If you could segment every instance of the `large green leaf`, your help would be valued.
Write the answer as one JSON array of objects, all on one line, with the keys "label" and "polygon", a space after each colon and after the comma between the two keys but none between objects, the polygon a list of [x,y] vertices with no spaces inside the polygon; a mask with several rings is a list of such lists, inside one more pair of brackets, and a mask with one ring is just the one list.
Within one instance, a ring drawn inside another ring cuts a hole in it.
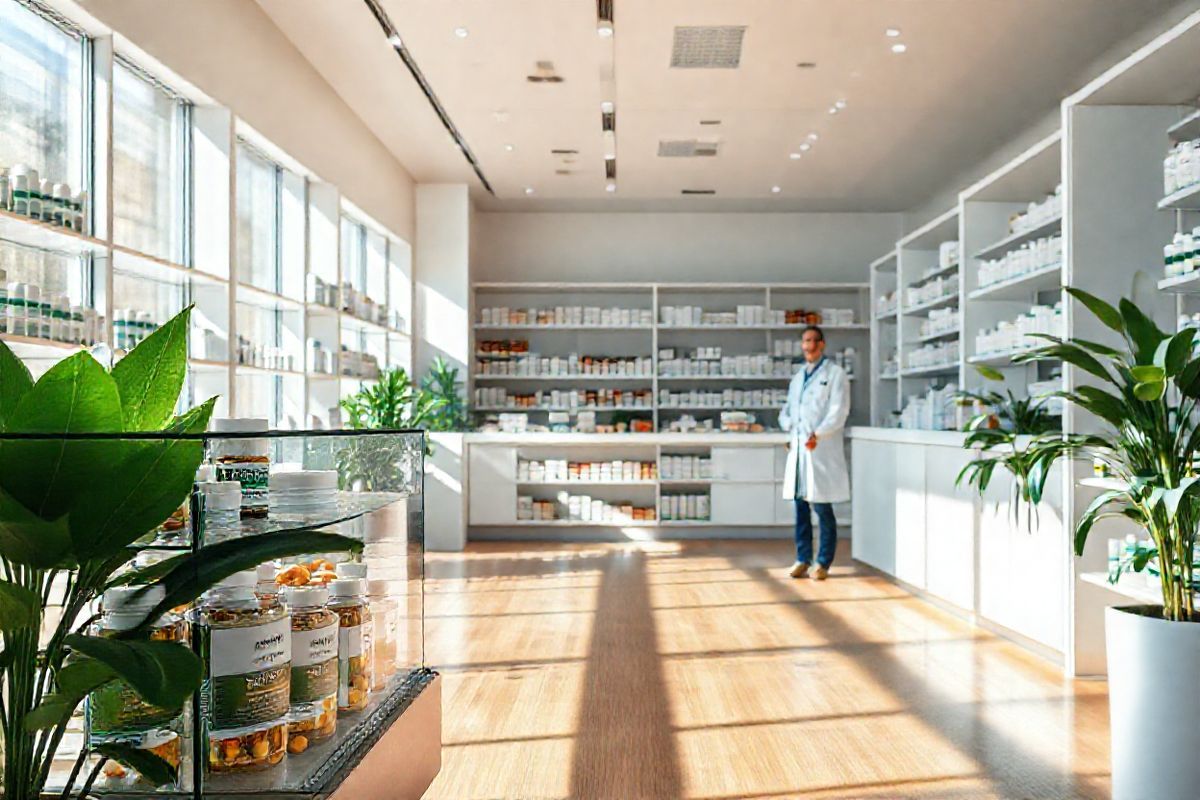
[{"label": "large green leaf", "polygon": [[56,674],[55,678],[61,692],[80,697],[84,696],[117,677],[116,673],[107,664],[85,656],[72,657]]},{"label": "large green leaf", "polygon": [[45,520],[34,514],[0,487],[0,555],[15,563],[42,569],[71,563],[71,541],[68,518],[65,514],[55,520]]},{"label": "large green leaf", "polygon": [[4,342],[0,341],[0,431],[5,431],[8,420],[24,396],[33,385],[31,374],[25,365]]},{"label": "large green leaf", "polygon": [[1108,382],[1114,383],[1112,376],[1095,357],[1082,348],[1069,342],[1061,344],[1043,347],[1017,355],[1012,359],[1014,363],[1023,363],[1056,359],[1060,359]]},{"label": "large green leaf", "polygon": [[982,364],[977,364],[973,366],[977,372],[983,377],[991,381],[1004,382],[1004,375],[997,370],[989,366]]},{"label": "large green leaf", "polygon": [[1138,399],[1147,402],[1153,402],[1158,400],[1164,395],[1166,387],[1165,383],[1161,381],[1156,382],[1138,383],[1134,385],[1133,390],[1134,396]]},{"label": "large green leaf", "polygon": [[1134,347],[1135,356],[1138,364],[1148,364],[1153,363],[1154,355],[1160,343],[1167,338],[1167,334],[1160,330],[1136,305],[1126,298],[1122,298],[1119,303],[1119,309],[1127,333]]},{"label": "large green leaf", "polygon": [[[163,439],[159,440],[125,440],[117,442],[104,471],[104,479],[81,488],[76,505],[77,511],[70,517],[71,533],[75,552],[81,557],[107,556],[118,551],[159,525],[189,497],[197,469],[204,457],[203,442],[198,440]],[[178,426],[181,432],[196,433],[206,430],[213,408],[213,399],[183,415]]]},{"label": "large green leaf", "polygon": [[122,639],[71,634],[63,642],[74,651],[102,663],[136,692],[139,697],[148,703],[169,710],[179,709],[200,685],[203,672],[202,661],[190,650],[180,643],[134,639]]},{"label": "large green leaf", "polygon": [[[56,434],[67,433],[113,433],[123,430],[120,401],[114,380],[90,354],[81,352],[64,359],[49,370],[23,397],[8,421],[7,432]],[[7,441],[0,450],[0,485],[27,508],[44,519],[56,519],[69,511],[80,490],[96,481],[96,472],[111,454],[116,442],[95,440],[71,441],[50,437],[43,440]]]},{"label": "large green leaf", "polygon": [[40,617],[41,601],[36,593],[20,585],[0,580],[0,631],[7,632],[37,626]]},{"label": "large green leaf", "polygon": [[1174,380],[1182,395],[1193,399],[1200,398],[1200,358],[1189,361],[1181,370]]},{"label": "large green leaf", "polygon": [[60,694],[49,694],[44,697],[39,705],[30,710],[25,717],[25,727],[27,731],[32,732],[57,726],[67,721],[82,700],[80,696]]},{"label": "large green leaf", "polygon": [[1088,506],[1076,525],[1074,542],[1076,555],[1082,556],[1088,535],[1104,507],[1122,497],[1124,492],[1117,490],[1107,490],[1098,495]]},{"label": "large green leaf", "polygon": [[187,368],[187,340],[191,305],[166,323],[140,343],[113,367],[112,376],[119,391],[126,431],[160,430],[168,420],[179,398]]},{"label": "large green leaf", "polygon": [[1152,383],[1163,382],[1166,377],[1166,372],[1162,367],[1154,365],[1143,365],[1131,367],[1130,372],[1135,381],[1141,383]]},{"label": "large green leaf", "polygon": [[1167,377],[1174,377],[1180,373],[1187,364],[1191,352],[1196,329],[1187,327],[1159,344],[1154,355],[1154,364],[1163,369]]},{"label": "large green leaf", "polygon": [[1066,291],[1082,303],[1098,319],[1109,328],[1119,333],[1124,333],[1124,325],[1122,317],[1118,310],[1106,302],[1085,291],[1072,287],[1066,287]]},{"label": "large green leaf", "polygon": [[1116,427],[1120,427],[1128,415],[1128,410],[1122,400],[1098,387],[1081,385],[1074,392],[1077,398],[1070,397],[1070,393],[1055,393],[1073,400],[1090,412],[1100,417]]},{"label": "large green leaf", "polygon": [[176,781],[177,773],[176,767],[149,750],[135,748],[130,745],[114,743],[106,743],[92,747],[92,752],[109,759],[114,760],[135,771],[151,784],[157,787],[166,784],[172,784]]},{"label": "large green leaf", "polygon": [[165,597],[139,627],[122,635],[138,637],[149,624],[170,609],[191,602],[216,584],[235,573],[252,568],[266,561],[303,554],[333,552],[359,552],[363,543],[344,536],[312,530],[299,530],[233,539],[208,546],[177,561],[173,568],[155,583],[165,588]]}]

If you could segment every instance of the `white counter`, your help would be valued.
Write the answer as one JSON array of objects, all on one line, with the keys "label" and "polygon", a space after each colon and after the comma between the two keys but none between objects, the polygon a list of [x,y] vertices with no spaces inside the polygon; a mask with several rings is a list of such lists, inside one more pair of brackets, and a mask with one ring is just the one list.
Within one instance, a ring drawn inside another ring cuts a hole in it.
[{"label": "white counter", "polygon": [[1062,522],[1062,479],[1059,467],[1053,469],[1037,517],[1028,526],[1023,504],[1020,518],[1014,521],[1009,474],[997,469],[988,490],[981,499],[973,486],[955,484],[962,469],[978,452],[962,448],[965,433],[856,427],[849,431],[852,448],[852,515],[856,523],[852,546],[854,557],[947,604],[1049,654],[1061,654],[1066,646],[1067,612],[1067,555]]}]

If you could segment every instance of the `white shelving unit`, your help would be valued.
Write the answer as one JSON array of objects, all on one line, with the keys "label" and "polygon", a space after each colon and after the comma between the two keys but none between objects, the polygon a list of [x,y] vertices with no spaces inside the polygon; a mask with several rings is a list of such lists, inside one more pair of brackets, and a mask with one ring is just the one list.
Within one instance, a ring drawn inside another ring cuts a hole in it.
[{"label": "white shelving unit", "polygon": [[[597,408],[599,424],[616,412],[652,420],[655,430],[665,430],[669,422],[685,412],[698,418],[717,417],[722,410],[752,410],[768,428],[775,428],[778,406],[745,404],[727,407],[663,404],[660,390],[786,388],[801,356],[779,358],[790,363],[780,375],[673,375],[660,372],[659,351],[673,347],[681,357],[697,346],[720,346],[724,356],[772,352],[776,340],[798,338],[806,325],[736,324],[679,325],[662,323],[663,306],[698,306],[710,311],[733,311],[738,305],[756,305],[775,310],[838,308],[854,310],[851,324],[823,324],[830,353],[854,348],[856,368],[862,374],[870,362],[869,285],[858,283],[765,284],[661,283],[624,284],[520,283],[477,283],[472,288],[472,351],[478,353],[468,384],[468,396],[474,400],[476,386],[499,386],[529,393],[535,389],[600,387],[625,388],[651,391],[652,405],[640,407]],[[530,349],[542,356],[584,355],[651,358],[651,375],[480,375],[480,364],[499,359],[481,351],[479,343],[487,339],[527,339]],[[652,325],[506,324],[480,321],[480,309],[489,307],[526,308],[553,308],[557,306],[619,307],[650,311]],[[851,404],[858,419],[866,420],[871,388],[868,381],[855,381]],[[555,409],[544,407],[502,408],[485,404],[472,404],[472,411],[483,413],[507,411],[537,414]]]},{"label": "white shelving unit", "polygon": [[[322,182],[235,119],[229,111],[196,94],[187,110],[190,168],[180,190],[192,197],[190,218],[173,223],[190,229],[176,237],[193,242],[172,259],[128,248],[114,237],[112,130],[101,123],[93,127],[93,175],[87,186],[93,200],[85,235],[39,222],[0,209],[0,249],[11,248],[34,257],[55,256],[63,274],[54,281],[70,287],[71,302],[94,309],[107,320],[102,341],[113,347],[114,308],[146,310],[160,324],[189,304],[194,304],[189,351],[189,374],[183,403],[190,405],[215,394],[220,396],[216,415],[266,416],[279,427],[329,426],[337,420],[329,411],[362,381],[340,376],[339,347],[376,337],[382,344],[374,349],[382,366],[412,366],[412,275],[410,247],[340,197],[336,187]],[[285,255],[275,289],[253,285],[239,275],[237,210],[234,206],[238,149],[245,140],[292,173],[294,201],[283,221],[279,244]],[[405,329],[393,329],[306,302],[305,287],[310,272],[336,284],[342,281],[340,223],[344,214],[373,229],[395,254],[377,277],[383,293],[376,300],[394,305],[406,322]],[[272,331],[292,356],[291,369],[238,364],[238,334]],[[2,338],[40,374],[79,346],[5,333]],[[308,371],[305,351],[307,337],[322,329],[328,333],[327,344],[334,352],[334,375]],[[112,41],[102,36],[93,42],[93,68],[97,76],[111,75],[114,50]],[[97,92],[95,113],[100,120],[112,119],[112,92]]]}]

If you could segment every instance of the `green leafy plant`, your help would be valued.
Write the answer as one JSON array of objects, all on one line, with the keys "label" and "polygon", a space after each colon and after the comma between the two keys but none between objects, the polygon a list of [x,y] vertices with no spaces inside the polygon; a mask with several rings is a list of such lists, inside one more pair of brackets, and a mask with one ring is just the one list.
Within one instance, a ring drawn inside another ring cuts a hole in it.
[{"label": "green leafy plant", "polygon": [[[346,424],[353,429],[377,429],[392,430],[429,428],[431,417],[444,401],[416,388],[404,368],[384,369],[375,385],[364,385],[354,394],[342,399],[340,405],[346,416]],[[351,440],[338,454],[339,477],[344,488],[351,487],[361,491],[386,492],[405,492],[414,489],[410,482],[420,472],[412,467],[419,454],[410,452],[411,442],[390,437],[368,437]]]},{"label": "green leafy plant", "polygon": [[1133,569],[1153,567],[1159,578],[1163,601],[1162,618],[1175,621],[1195,621],[1193,553],[1200,516],[1200,479],[1193,468],[1200,445],[1200,360],[1194,353],[1195,330],[1188,328],[1172,335],[1163,331],[1129,299],[1121,299],[1116,307],[1082,290],[1067,288],[1068,292],[1104,325],[1123,339],[1121,349],[1085,339],[1040,336],[1049,343],[1018,357],[1019,362],[1060,360],[1076,367],[1089,384],[1055,394],[1102,420],[1108,428],[1103,434],[1072,434],[1041,438],[1032,448],[1032,459],[1047,466],[1060,459],[1083,457],[1105,464],[1119,486],[1100,493],[1075,523],[1074,551],[1081,555],[1093,525],[1105,518],[1130,519],[1145,531],[1152,543],[1133,559]]},{"label": "green leafy plant", "polygon": [[466,407],[459,389],[458,368],[452,366],[439,355],[434,360],[427,373],[421,380],[421,390],[425,396],[441,402],[429,412],[429,430],[450,432],[467,430],[468,418]]},{"label": "green leafy plant", "polygon": [[[966,465],[956,478],[956,486],[965,480],[982,494],[986,491],[997,468],[1012,475],[1014,501],[1012,505],[1014,517],[1018,516],[1022,506],[1028,511],[1027,524],[1042,496],[1050,468],[1037,445],[1044,438],[1058,438],[1059,421],[1046,407],[1047,398],[1019,398],[1009,389],[1002,394],[996,391],[977,392],[961,391],[955,395],[959,401],[971,401],[982,405],[983,411],[969,420],[963,446],[968,449],[982,448],[983,454]],[[1002,382],[1005,378],[1000,372],[984,365],[976,365],[976,370],[987,380]]]},{"label": "green leafy plant", "polygon": [[[124,681],[142,700],[168,710],[178,710],[199,687],[204,669],[198,656],[181,644],[146,640],[146,629],[167,610],[189,602],[229,575],[271,559],[307,553],[358,549],[359,543],[341,536],[304,530],[234,540],[177,556],[140,571],[127,569],[135,542],[153,531],[187,499],[204,452],[203,434],[213,411],[215,397],[182,415],[172,416],[185,376],[189,307],[137,346],[109,371],[85,351],[58,362],[35,383],[25,365],[0,341],[0,634],[0,732],[3,736],[5,798],[40,797],[71,715],[90,692],[112,681]],[[111,637],[93,636],[85,613],[108,587],[153,582],[164,586],[167,595],[136,628]],[[149,752],[110,743],[82,749],[61,796],[72,796],[88,757],[98,758],[77,794],[86,795],[107,758],[117,760],[157,785],[173,780],[174,767]],[[61,605],[59,616],[46,615],[47,605]]]}]

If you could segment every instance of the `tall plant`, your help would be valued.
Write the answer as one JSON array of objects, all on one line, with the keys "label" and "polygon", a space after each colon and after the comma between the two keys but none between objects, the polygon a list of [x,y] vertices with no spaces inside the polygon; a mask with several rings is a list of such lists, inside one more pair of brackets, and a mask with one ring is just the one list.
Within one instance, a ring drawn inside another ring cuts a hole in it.
[{"label": "tall plant", "polygon": [[[432,414],[440,407],[442,401],[414,387],[404,368],[384,369],[375,385],[364,385],[354,394],[342,399],[340,405],[346,416],[346,424],[353,429],[381,429],[390,430],[428,428]],[[390,437],[352,439],[338,454],[339,476],[343,485],[365,491],[396,492],[409,491],[415,488],[410,484],[418,474],[411,461],[420,453],[409,453],[409,440]]]},{"label": "tall plant", "polygon": [[[1017,397],[1010,389],[1003,394],[996,391],[973,392],[963,391],[957,393],[957,399],[974,401],[982,405],[984,410],[968,422],[963,446],[968,449],[982,448],[984,454],[967,464],[957,477],[956,485],[966,481],[977,488],[981,495],[986,491],[997,468],[1012,475],[1015,501],[1012,505],[1014,517],[1018,515],[1022,503],[1031,515],[1042,497],[1050,466],[1039,446],[1043,439],[1058,439],[1059,420],[1048,411],[1046,398]],[[1001,383],[1005,378],[1000,372],[984,365],[976,365],[976,369],[984,379]]]},{"label": "tall plant", "polygon": [[468,422],[466,406],[459,390],[458,368],[453,366],[439,355],[434,360],[425,376],[421,379],[421,389],[424,394],[441,403],[430,410],[429,421],[429,429],[433,431],[443,431],[450,432],[467,430]]},{"label": "tall plant", "polygon": [[1083,339],[1042,336],[1049,343],[1018,357],[1019,362],[1063,360],[1095,380],[1095,385],[1081,385],[1058,396],[1104,421],[1109,429],[1101,434],[1072,434],[1040,439],[1031,449],[1031,458],[1047,467],[1060,459],[1086,456],[1104,463],[1122,485],[1098,495],[1075,523],[1074,552],[1081,555],[1090,532],[1098,520],[1115,517],[1131,520],[1145,530],[1153,545],[1133,566],[1139,570],[1152,560],[1157,562],[1165,620],[1198,621],[1194,602],[1193,555],[1200,515],[1200,480],[1192,468],[1200,447],[1200,359],[1194,355],[1195,330],[1188,328],[1172,335],[1163,331],[1129,299],[1121,299],[1116,307],[1079,289],[1066,289],[1104,325],[1122,337],[1123,349]]},{"label": "tall plant", "polygon": [[[61,360],[35,383],[25,365],[0,341],[0,568],[0,733],[3,737],[5,798],[39,798],[72,714],[90,692],[113,681],[123,681],[148,704],[177,711],[201,684],[202,661],[183,644],[146,640],[146,629],[167,610],[188,603],[227,576],[270,559],[306,553],[356,549],[360,544],[340,536],[303,530],[235,540],[172,558],[142,570],[126,570],[135,541],[153,531],[187,499],[204,452],[203,440],[179,436],[206,431],[215,398],[179,416],[172,416],[185,377],[189,307],[150,336],[108,371],[86,351]],[[92,636],[87,611],[108,587],[152,582],[165,587],[165,597],[135,629],[110,637]],[[106,759],[118,760],[156,785],[172,781],[175,767],[147,751],[112,743],[82,748],[61,797],[87,793]],[[80,785],[81,771],[91,755],[99,759]],[[45,606],[61,603],[61,615],[48,617]]]}]

